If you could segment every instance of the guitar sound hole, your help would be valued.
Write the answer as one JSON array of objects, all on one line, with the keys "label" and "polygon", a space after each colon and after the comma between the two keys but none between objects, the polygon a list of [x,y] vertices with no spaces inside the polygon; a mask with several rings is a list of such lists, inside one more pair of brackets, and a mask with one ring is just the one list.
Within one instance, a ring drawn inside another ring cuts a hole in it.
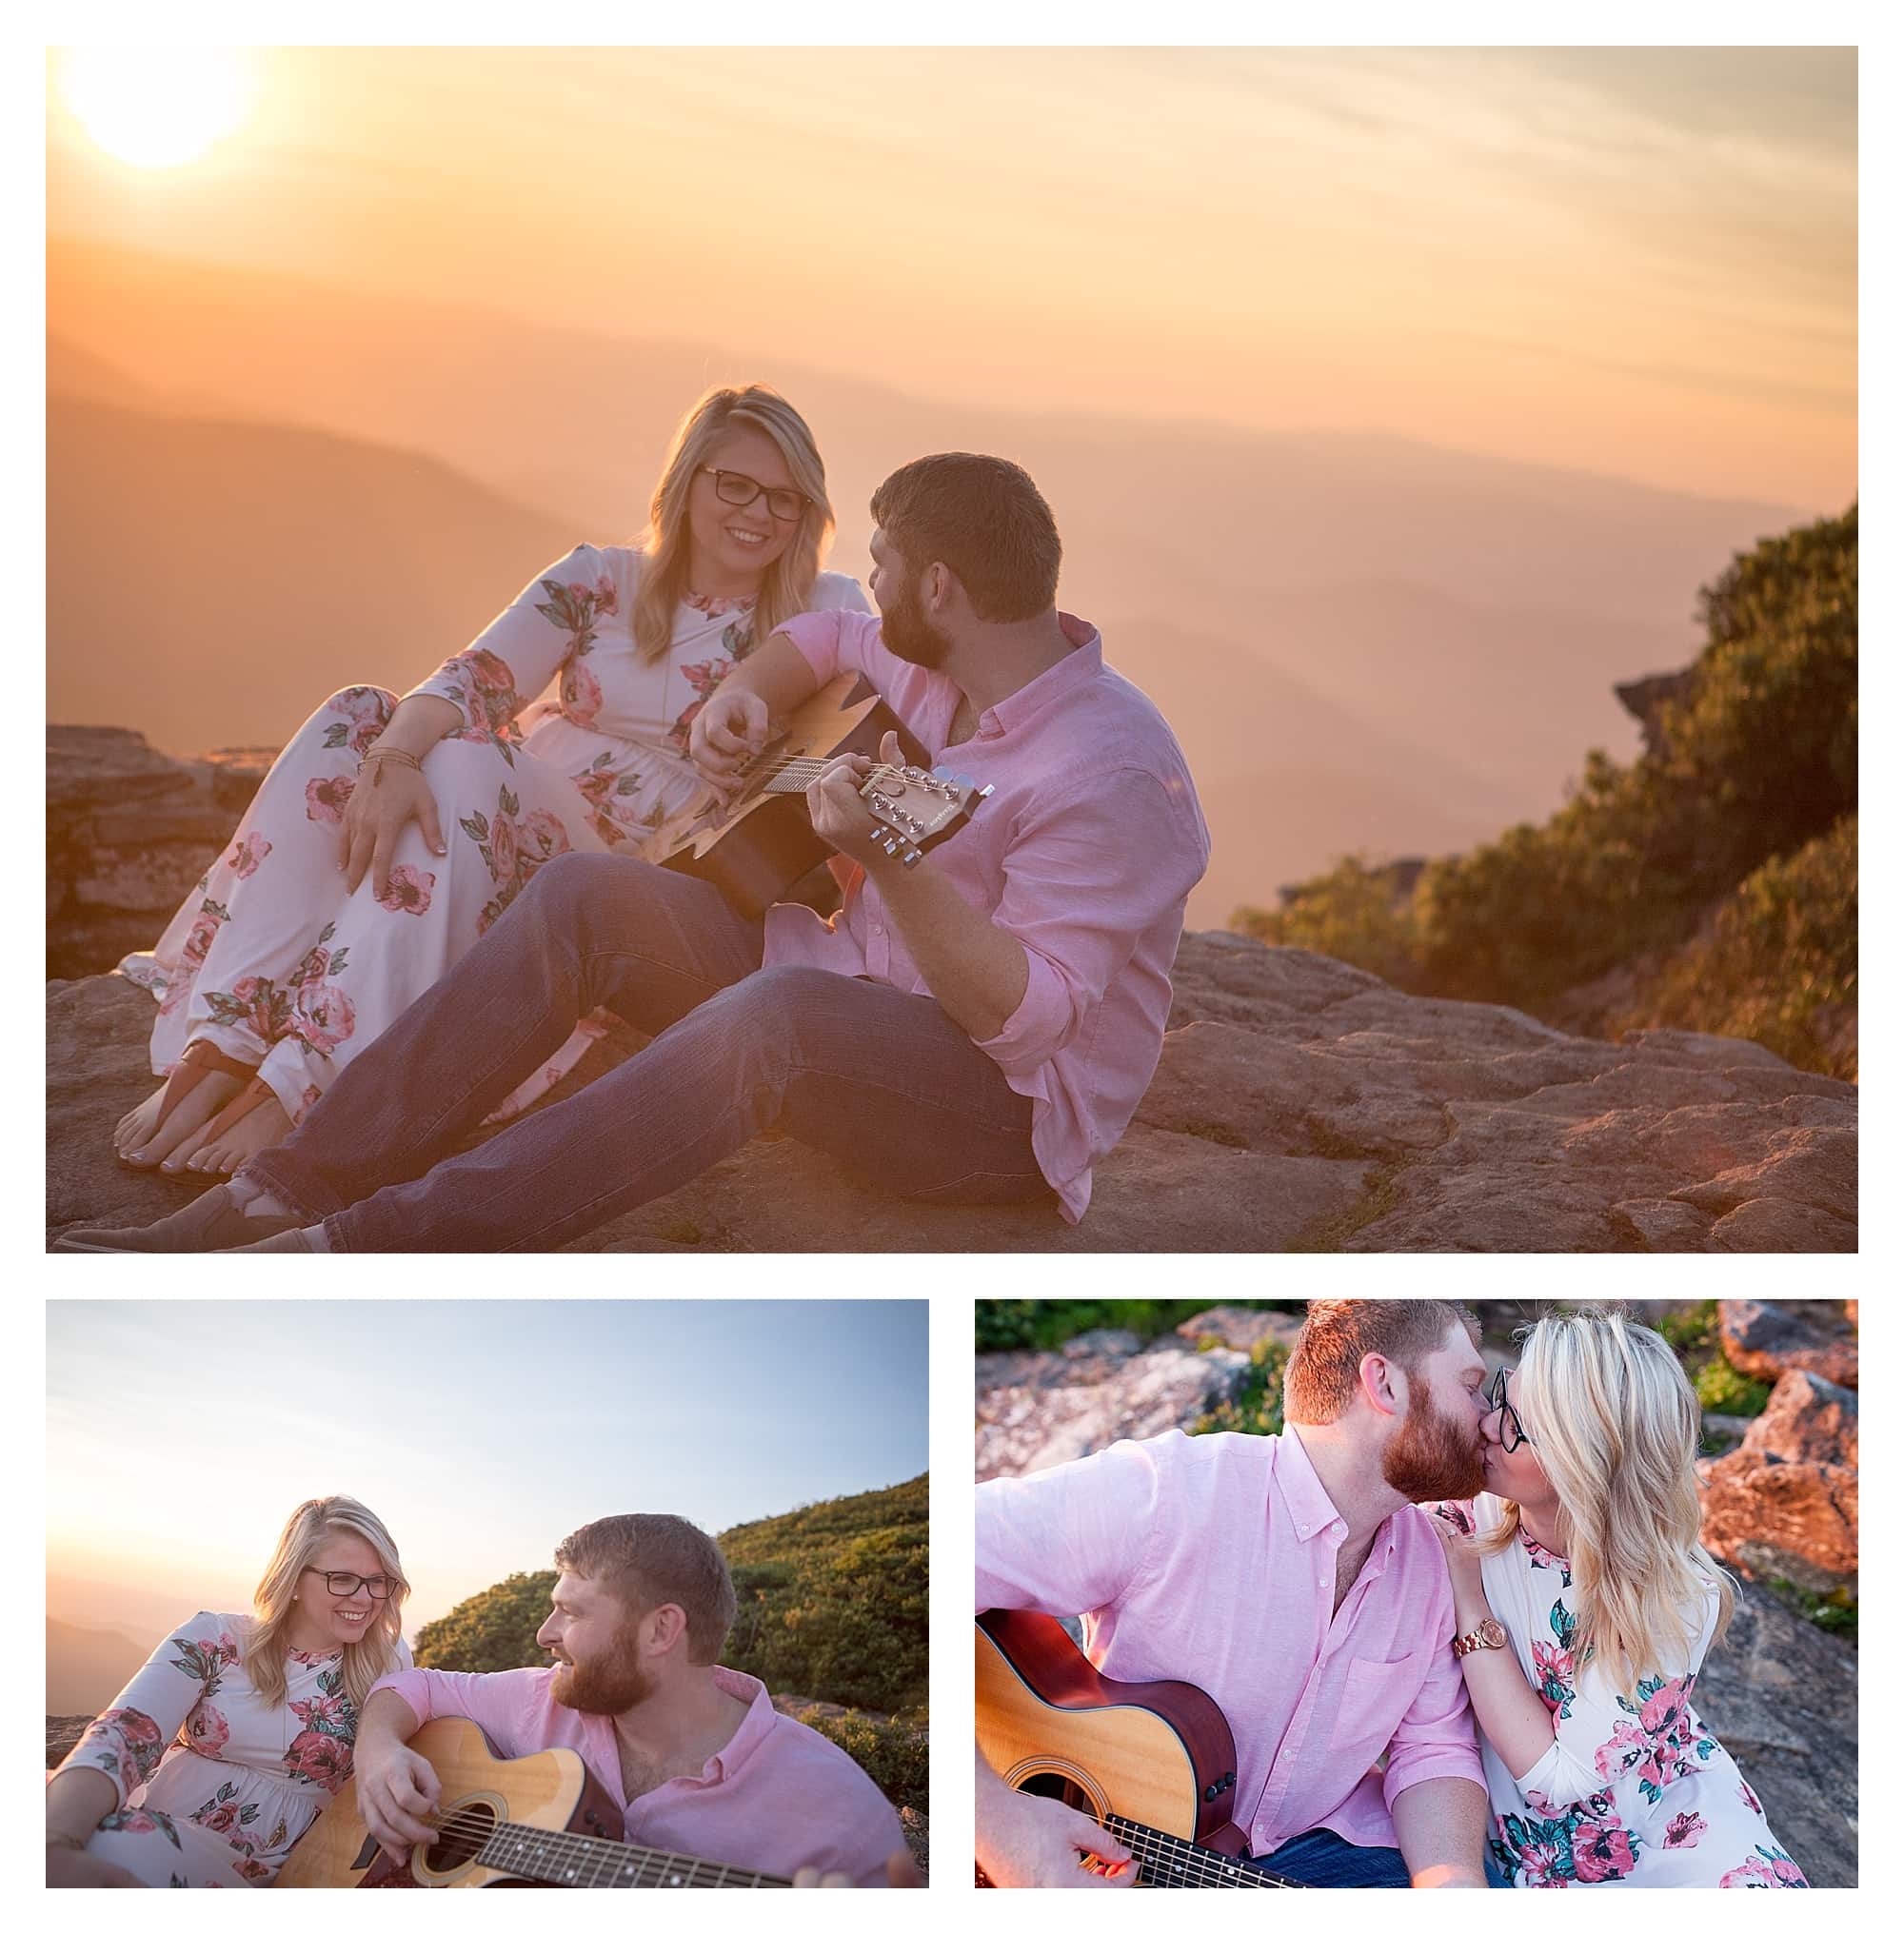
[{"label": "guitar sound hole", "polygon": [[438,1843],[422,1850],[425,1867],[432,1873],[450,1872],[466,1865],[498,1822],[497,1809],[487,1802],[473,1800],[460,1804],[440,1826]]},{"label": "guitar sound hole", "polygon": [[1081,1786],[1062,1774],[1056,1772],[1042,1772],[1034,1775],[1021,1784],[1021,1790],[1041,1797],[1054,1798],[1075,1810],[1096,1817],[1096,1809],[1090,1798]]}]

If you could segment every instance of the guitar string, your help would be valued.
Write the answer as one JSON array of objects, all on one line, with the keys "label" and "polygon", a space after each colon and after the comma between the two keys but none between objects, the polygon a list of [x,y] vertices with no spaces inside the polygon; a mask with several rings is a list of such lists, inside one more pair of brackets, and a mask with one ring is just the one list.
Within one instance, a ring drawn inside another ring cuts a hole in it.
[{"label": "guitar string", "polygon": [[[525,1869],[543,1879],[566,1869],[587,1868],[593,1885],[640,1886],[651,1867],[675,1872],[677,1884],[691,1886],[788,1886],[790,1882],[724,1864],[610,1840],[599,1841],[465,1810],[449,1815],[437,1814],[429,1823],[442,1828],[437,1846],[506,1871]],[[483,1860],[485,1853],[496,1853],[500,1860]],[[647,1885],[667,1885],[664,1879]]]},{"label": "guitar string", "polygon": [[1174,1877],[1164,1881],[1151,1880],[1146,1884],[1183,1886],[1193,1885],[1289,1887],[1292,1882],[1252,1866],[1239,1857],[1223,1855],[1160,1830],[1113,1814],[1105,1817],[1105,1827],[1134,1853],[1154,1855],[1143,1865],[1146,1874],[1159,1872],[1159,1859],[1171,1863],[1175,1870],[1191,1872],[1202,1877],[1200,1883]]}]

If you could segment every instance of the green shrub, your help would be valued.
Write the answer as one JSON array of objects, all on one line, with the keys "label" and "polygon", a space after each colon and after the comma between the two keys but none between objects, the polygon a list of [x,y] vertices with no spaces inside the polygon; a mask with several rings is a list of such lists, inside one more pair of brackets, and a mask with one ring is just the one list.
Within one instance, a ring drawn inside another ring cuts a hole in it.
[{"label": "green shrub", "polygon": [[879,1721],[859,1713],[834,1717],[814,1713],[803,1714],[801,1721],[843,1747],[858,1763],[896,1807],[909,1806],[922,1812],[929,1811],[929,1732],[923,1710]]},{"label": "green shrub", "polygon": [[1206,1434],[1219,1431],[1236,1431],[1249,1434],[1279,1435],[1282,1428],[1283,1375],[1290,1352],[1286,1347],[1266,1337],[1252,1348],[1250,1368],[1236,1395],[1220,1404],[1191,1425],[1186,1434]]},{"label": "green shrub", "polygon": [[[975,1341],[978,1352],[1023,1349],[1055,1350],[1076,1335],[1102,1328],[1129,1330],[1145,1341],[1170,1331],[1187,1318],[1214,1306],[1213,1300],[1098,1300],[1076,1298],[1046,1298],[1012,1301],[977,1299],[975,1305]],[[1298,1303],[1250,1301],[1228,1305],[1247,1309],[1301,1308]]]},{"label": "green shrub", "polygon": [[1716,1300],[1701,1301],[1689,1311],[1669,1313],[1656,1326],[1666,1340],[1681,1357],[1717,1346],[1719,1335]]},{"label": "green shrub", "polygon": [[1841,1041],[1830,1022],[1856,1007],[1857,996],[1857,817],[1853,814],[1794,854],[1772,858],[1745,878],[1719,914],[1713,934],[1679,950],[1648,991],[1641,1008],[1616,1020],[1615,1030],[1642,1025],[1684,1028],[1757,1041],[1800,1068],[1854,1080],[1858,1069],[1854,1038],[1848,1031]]},{"label": "green shrub", "polygon": [[1856,810],[1857,507],[1795,530],[1737,556],[1699,599],[1708,635],[1685,694],[1659,711],[1656,746],[1628,767],[1593,749],[1562,809],[1542,824],[1518,824],[1486,845],[1425,867],[1408,902],[1397,900],[1385,872],[1350,858],[1304,884],[1280,911],[1240,910],[1231,924],[1271,943],[1316,947],[1415,993],[1510,1003],[1531,1011],[1620,964],[1680,946],[1714,901],[1737,889],[1740,898],[1710,961],[1692,964],[1668,993],[1689,1008],[1702,975],[1716,974],[1723,989],[1710,997],[1715,1022],[1801,1056],[1815,1014],[1855,989],[1855,828],[1834,830]]},{"label": "green shrub", "polygon": [[1737,1372],[1723,1356],[1716,1356],[1699,1371],[1694,1380],[1695,1392],[1704,1410],[1735,1416],[1756,1416],[1766,1409],[1772,1386]]}]

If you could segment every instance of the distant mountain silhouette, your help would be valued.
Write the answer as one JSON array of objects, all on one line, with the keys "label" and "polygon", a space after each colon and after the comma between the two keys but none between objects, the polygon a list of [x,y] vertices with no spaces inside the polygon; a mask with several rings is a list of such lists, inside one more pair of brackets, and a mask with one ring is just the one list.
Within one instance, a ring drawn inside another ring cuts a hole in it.
[{"label": "distant mountain silhouette", "polygon": [[[656,460],[682,407],[706,382],[760,376],[788,392],[820,436],[843,528],[831,562],[863,575],[869,490],[895,464],[933,447],[988,448],[1025,462],[1055,506],[1067,544],[1060,602],[1103,626],[1109,654],[1172,718],[1205,793],[1279,801],[1273,831],[1255,814],[1218,847],[1265,856],[1246,899],[1331,863],[1346,828],[1372,856],[1431,850],[1551,812],[1590,743],[1630,757],[1638,735],[1611,694],[1614,681],[1682,664],[1696,647],[1693,597],[1716,560],[1800,515],[1789,506],[1698,499],[1636,484],[1370,436],[1274,435],[1102,417],[984,414],[756,353],[621,338],[458,306],[383,298],[316,282],[59,240],[49,247],[49,313],[62,390],[123,407],[127,383],[202,422],[157,428],[50,410],[50,551],[69,566],[49,610],[55,719],[135,725],[169,750],[282,736],[331,684],[367,677],[402,686],[464,641],[538,567],[579,539],[619,541],[640,526]],[[102,519],[130,534],[123,593],[85,562],[105,537]],[[132,669],[106,719],[91,670],[62,671],[109,642],[109,662]],[[1216,871],[1191,907],[1192,922],[1222,922],[1233,906]],[[234,637],[231,614],[263,597],[271,622]],[[176,692],[180,674],[219,687],[197,705]],[[929,387],[898,345],[886,373]],[[124,615],[110,626],[91,621],[89,598]],[[82,717],[56,701],[77,691],[93,708]]]},{"label": "distant mountain silhouette", "polygon": [[467,641],[537,571],[565,553],[584,533],[495,495],[429,458],[307,430],[170,418],[55,398],[48,405],[48,718],[59,723],[132,725],[164,750],[185,755],[220,744],[282,743],[323,698],[342,684],[377,681],[402,691]]},{"label": "distant mountain silhouette", "polygon": [[141,1646],[120,1631],[77,1627],[50,1617],[46,1621],[47,1712],[59,1715],[94,1714],[104,1709],[149,1656],[150,1646]]}]

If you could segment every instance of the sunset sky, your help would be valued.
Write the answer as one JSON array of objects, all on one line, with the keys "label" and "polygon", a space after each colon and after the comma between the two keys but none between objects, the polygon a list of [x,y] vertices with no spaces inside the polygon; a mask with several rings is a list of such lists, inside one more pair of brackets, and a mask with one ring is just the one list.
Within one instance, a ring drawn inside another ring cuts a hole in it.
[{"label": "sunset sky", "polygon": [[391,1529],[412,1581],[407,1631],[512,1571],[543,1569],[563,1534],[594,1517],[628,1510],[678,1511],[713,1532],[818,1500],[903,1482],[927,1469],[926,1319],[923,1301],[331,1302],[51,1302],[47,1309],[48,1613],[74,1625],[121,1628],[149,1642],[192,1609],[245,1610],[290,1508],[308,1496],[343,1491],[360,1496]]},{"label": "sunset sky", "polygon": [[[1688,489],[1841,509],[1856,485],[1856,50],[1780,49],[265,49],[248,56],[242,124],[196,161],[149,167],[109,155],[72,109],[79,85],[49,57],[49,232],[485,306],[567,326],[781,354],[936,399],[1272,428],[1375,432]],[[148,126],[211,115],[182,84],[135,89]]]}]

